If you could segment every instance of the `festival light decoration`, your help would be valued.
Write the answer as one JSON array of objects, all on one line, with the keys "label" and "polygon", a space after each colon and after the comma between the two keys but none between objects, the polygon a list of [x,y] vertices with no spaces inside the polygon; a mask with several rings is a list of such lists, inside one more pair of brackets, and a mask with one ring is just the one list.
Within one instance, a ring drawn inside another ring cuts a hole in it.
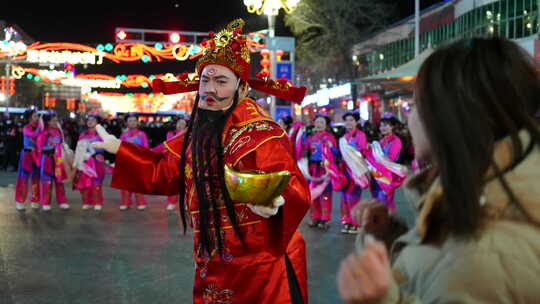
[{"label": "festival light decoration", "polygon": [[165,79],[169,81],[174,81],[181,75],[175,75],[171,73],[150,75],[148,76],[138,74],[128,75],[123,74],[121,75],[113,76],[101,74],[79,74],[75,76],[71,73],[64,71],[48,70],[44,70],[33,68],[26,68],[14,65],[12,71],[12,76],[17,79],[21,79],[25,75],[30,80],[34,80],[37,78],[46,82],[62,84],[72,86],[98,88],[104,88],[113,89],[122,87],[131,88],[136,88],[140,87],[145,88],[150,88],[153,79],[158,78]]},{"label": "festival light decoration", "polygon": [[76,106],[76,100],[73,98],[69,98],[67,99],[66,100],[66,110],[75,110]]},{"label": "festival light decoration", "polygon": [[26,61],[34,63],[52,63],[59,64],[63,63],[78,64],[102,64],[105,53],[100,51],[94,52],[83,52],[61,51],[32,50],[31,50],[27,51]]},{"label": "festival light decoration", "polygon": [[[184,45],[176,44],[164,45],[158,42],[153,47],[139,43],[99,44],[95,47],[73,43],[46,43],[36,42],[28,46],[21,42],[17,43],[12,41],[8,42],[0,42],[0,59],[8,57],[14,61],[24,61],[32,63],[51,64],[51,69],[47,70],[13,65],[11,71],[11,76],[15,79],[21,79],[26,76],[26,79],[38,82],[46,82],[81,87],[85,91],[91,88],[101,88],[114,89],[122,87],[133,88],[149,88],[156,77],[173,81],[181,76],[170,73],[146,76],[142,75],[121,75],[115,76],[96,74],[83,74],[75,75],[75,64],[88,64],[99,65],[104,63],[106,59],[115,63],[140,61],[145,62],[168,60],[175,60],[182,61],[199,57],[203,54],[204,48],[200,45]],[[252,52],[256,52],[265,46],[261,41],[264,35],[259,33],[250,33],[247,39],[248,48]],[[49,96],[43,100],[46,107],[56,107],[56,99]],[[53,64],[64,64],[65,71],[52,70]],[[171,41],[176,41],[175,37],[171,36]],[[75,109],[70,103],[70,109]],[[119,35],[124,36],[119,31]]]},{"label": "festival light decoration", "polygon": [[78,105],[78,110],[76,110],[80,113],[86,112],[87,110],[87,104],[84,102],[80,102]]},{"label": "festival light decoration", "polygon": [[121,40],[125,40],[127,37],[127,35],[125,31],[121,30],[122,31],[117,32],[116,37],[117,35],[117,38]]},{"label": "festival light decoration", "polygon": [[103,111],[113,114],[119,112],[145,112],[168,111],[182,111],[189,112],[192,106],[196,96],[196,92],[183,93],[170,95],[146,93],[129,93],[125,94],[114,92],[100,92],[94,91],[84,95],[83,98],[88,100],[88,102],[100,104]]},{"label": "festival light decoration", "polygon": [[[104,52],[92,47],[80,44],[70,43],[43,43],[37,42],[27,46],[26,52],[25,52],[13,57],[13,60],[25,60],[29,62],[44,63],[56,63],[87,64],[102,64],[104,57],[117,63],[121,62],[115,58],[115,55]],[[0,58],[4,56],[0,53]]]},{"label": "festival light decoration", "polygon": [[278,62],[282,61],[282,57],[284,56],[285,52],[282,50],[276,50],[276,58]]},{"label": "festival light decoration", "polygon": [[26,53],[27,46],[21,41],[16,42],[14,41],[3,40],[0,44],[0,57],[13,56],[14,56]]},{"label": "festival light decoration", "polygon": [[105,88],[116,89],[121,88],[122,84],[119,80],[115,79],[96,79],[74,78],[66,78],[68,79],[63,79],[59,82],[64,85],[80,87]]},{"label": "festival light decoration", "polygon": [[15,85],[14,78],[10,77],[0,77],[0,93],[5,94],[7,93],[11,95],[15,94]]},{"label": "festival light decoration", "polygon": [[257,77],[261,77],[262,78],[271,76],[270,75],[270,68],[271,62],[269,58],[270,58],[270,51],[266,49],[264,49],[259,52],[262,57],[260,64],[262,66],[262,70],[257,73]]},{"label": "festival light decoration", "polygon": [[278,15],[280,8],[284,9],[286,13],[290,13],[301,0],[244,0],[244,5],[246,6],[249,13],[255,13],[259,15],[263,14],[270,15]]},{"label": "festival light decoration", "polygon": [[177,33],[171,33],[169,37],[169,39],[171,43],[176,44],[180,42],[181,38],[179,34]]},{"label": "festival light decoration", "polygon": [[[0,49],[0,58],[14,55],[13,60],[23,60],[34,63],[45,63],[62,64],[66,63],[75,64],[103,64],[105,58],[116,63],[125,62],[134,62],[138,61],[149,62],[167,60],[177,60],[182,61],[194,59],[202,55],[204,50],[202,46],[196,44],[188,45],[172,44],[168,45],[156,44],[154,47],[139,43],[119,43],[114,46],[109,43],[104,45],[99,43],[95,48],[90,46],[73,43],[46,43],[36,42],[24,48],[17,49],[17,52],[13,51],[8,52],[8,48]],[[249,48],[251,52],[256,52],[265,46],[261,41],[261,34],[253,33],[248,37],[247,42]],[[5,44],[0,42],[0,46]]]},{"label": "festival light decoration", "polygon": [[46,92],[44,95],[44,105],[46,108],[49,107],[54,108],[56,105],[56,100],[58,100],[54,97],[51,97],[49,92]]},{"label": "festival light decoration", "polygon": [[16,66],[17,67],[13,67],[11,71],[12,77],[14,77],[16,79],[20,79],[24,76],[25,72],[24,68]]}]

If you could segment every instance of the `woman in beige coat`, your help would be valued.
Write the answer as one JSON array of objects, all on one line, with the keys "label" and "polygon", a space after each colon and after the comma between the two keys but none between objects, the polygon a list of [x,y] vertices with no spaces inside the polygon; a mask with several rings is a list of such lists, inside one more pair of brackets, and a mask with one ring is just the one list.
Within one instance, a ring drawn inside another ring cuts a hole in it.
[{"label": "woman in beige coat", "polygon": [[415,95],[415,103],[409,118],[409,126],[415,146],[417,159],[425,168],[407,182],[407,189],[417,194],[416,207],[418,214],[415,227],[400,237],[391,239],[399,227],[379,203],[365,204],[355,211],[365,225],[365,231],[386,242],[373,241],[369,235],[363,249],[353,253],[342,262],[337,278],[340,295],[348,303],[540,303],[540,129],[535,117],[540,111],[540,79],[532,58],[513,42],[499,38],[472,38],[458,41],[435,51],[423,64],[418,74]]}]

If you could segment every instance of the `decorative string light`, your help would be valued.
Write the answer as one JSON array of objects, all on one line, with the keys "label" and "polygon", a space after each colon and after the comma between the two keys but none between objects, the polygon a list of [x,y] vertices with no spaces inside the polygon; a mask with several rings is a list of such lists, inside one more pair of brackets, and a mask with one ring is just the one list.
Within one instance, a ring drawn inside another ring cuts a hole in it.
[{"label": "decorative string light", "polygon": [[246,6],[249,13],[255,13],[259,15],[263,14],[270,15],[278,15],[279,9],[283,9],[287,13],[292,12],[296,6],[301,0],[244,0],[244,5]]}]

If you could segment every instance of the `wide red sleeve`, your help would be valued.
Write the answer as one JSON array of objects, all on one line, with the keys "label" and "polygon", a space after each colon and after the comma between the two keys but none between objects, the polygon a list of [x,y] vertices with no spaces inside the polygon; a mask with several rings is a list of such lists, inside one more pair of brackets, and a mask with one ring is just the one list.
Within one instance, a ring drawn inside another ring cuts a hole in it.
[{"label": "wide red sleeve", "polygon": [[122,141],[120,148],[117,153],[114,171],[111,185],[112,187],[139,193],[161,195],[175,195],[179,193],[180,150],[182,145],[183,138],[178,137],[165,143],[166,151],[154,151],[148,148],[128,142]]},{"label": "wide red sleeve", "polygon": [[269,218],[272,228],[272,238],[271,242],[283,250],[285,250],[303,218],[309,209],[311,200],[308,184],[298,168],[289,147],[290,143],[287,136],[280,137],[269,140],[242,158],[238,165],[239,171],[245,171],[256,170],[266,172],[289,171],[292,175],[288,185],[282,194],[285,202],[278,214]]}]

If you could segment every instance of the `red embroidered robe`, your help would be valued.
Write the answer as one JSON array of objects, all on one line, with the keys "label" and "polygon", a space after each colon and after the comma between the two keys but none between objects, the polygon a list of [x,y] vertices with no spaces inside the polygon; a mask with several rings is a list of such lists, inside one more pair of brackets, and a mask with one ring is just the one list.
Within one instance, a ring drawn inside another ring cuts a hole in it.
[{"label": "red embroidered robe", "polygon": [[[299,285],[304,303],[307,303],[307,280],[305,242],[297,228],[309,208],[310,202],[310,195],[307,183],[298,168],[289,147],[290,143],[286,133],[278,124],[268,117],[255,101],[247,98],[239,102],[226,124],[222,137],[225,163],[240,171],[253,171],[274,172],[284,170],[291,172],[292,177],[287,187],[282,194],[285,203],[277,214],[266,219],[254,213],[244,204],[235,202],[236,215],[247,246],[243,247],[233,230],[223,205],[221,209],[224,241],[224,253],[222,258],[219,254],[199,255],[199,229],[197,198],[192,176],[191,149],[188,148],[186,159],[186,196],[194,232],[194,258],[196,263],[195,280],[193,291],[193,302],[197,304],[260,303],[292,303],[286,266],[286,255],[290,260]],[[123,141],[117,155],[112,183],[113,187],[147,194],[170,195],[178,194],[179,184],[180,157],[183,137],[179,136],[165,142],[165,151],[161,152],[154,151]]]}]

